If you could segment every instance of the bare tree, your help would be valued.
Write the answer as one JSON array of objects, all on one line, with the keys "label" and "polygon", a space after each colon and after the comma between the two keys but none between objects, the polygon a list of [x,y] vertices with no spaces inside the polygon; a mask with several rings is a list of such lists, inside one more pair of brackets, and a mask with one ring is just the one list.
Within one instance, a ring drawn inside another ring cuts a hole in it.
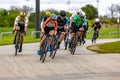
[{"label": "bare tree", "polygon": [[109,12],[110,10],[110,14],[111,18],[114,18],[114,14],[116,13],[116,6],[117,5],[113,4],[109,7],[108,8]]},{"label": "bare tree", "polygon": [[120,13],[120,5],[116,5],[116,11],[119,16]]},{"label": "bare tree", "polygon": [[25,12],[27,13],[25,14],[27,14],[33,11],[33,8],[28,6],[24,5],[21,10]]}]

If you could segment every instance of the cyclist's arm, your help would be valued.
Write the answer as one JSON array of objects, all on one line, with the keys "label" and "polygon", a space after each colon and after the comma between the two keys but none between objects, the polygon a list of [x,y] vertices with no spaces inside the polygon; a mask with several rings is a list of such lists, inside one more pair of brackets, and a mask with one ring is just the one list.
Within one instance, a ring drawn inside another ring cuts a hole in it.
[{"label": "cyclist's arm", "polygon": [[64,28],[68,29],[69,21],[67,17],[65,17],[66,22]]},{"label": "cyclist's arm", "polygon": [[55,26],[54,25],[56,32],[58,28],[58,22],[56,21],[54,21],[54,24]]},{"label": "cyclist's arm", "polygon": [[16,17],[15,20],[13,28],[14,31],[18,23],[18,17]]},{"label": "cyclist's arm", "polygon": [[44,23],[43,28],[45,28],[50,21],[50,18],[48,18]]}]

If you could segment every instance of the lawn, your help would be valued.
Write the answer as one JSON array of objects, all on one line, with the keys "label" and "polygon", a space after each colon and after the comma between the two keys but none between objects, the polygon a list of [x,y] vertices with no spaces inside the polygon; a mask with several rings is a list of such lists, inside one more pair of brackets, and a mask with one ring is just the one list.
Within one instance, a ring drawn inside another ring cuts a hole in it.
[{"label": "lawn", "polygon": [[[100,39],[105,38],[118,38],[118,34],[117,33],[110,34],[110,32],[115,32],[116,31],[117,32],[118,29],[116,28],[101,28],[99,38],[102,38]],[[35,38],[35,34],[36,33],[32,34],[33,33],[31,32],[36,30],[33,28],[28,28],[27,32],[27,36],[26,34],[24,41],[26,43],[39,42],[40,39],[39,38]],[[14,35],[15,34],[6,34],[4,35],[3,35],[1,40],[0,41],[0,45],[12,44],[13,43]],[[0,27],[0,35],[2,31],[3,32],[12,32],[12,28],[7,27],[3,28],[5,27]],[[87,37],[87,39],[91,39],[92,35],[91,28],[88,28]]]},{"label": "lawn", "polygon": [[87,49],[92,50],[90,51],[94,51],[98,53],[119,53],[120,55],[120,41],[116,41],[118,42],[113,42],[101,44],[92,45],[87,47]]},{"label": "lawn", "polygon": [[[25,43],[38,42],[41,40],[39,38],[35,38],[35,34],[31,34],[33,33],[31,32],[36,30],[32,28],[28,28],[27,32],[27,36],[26,34],[24,41]],[[14,35],[15,34],[4,34],[1,39],[0,41],[0,45],[12,44],[13,43]],[[12,28],[7,28],[9,27],[5,28],[0,27],[0,33],[3,32],[12,32]],[[1,37],[1,36],[0,35],[0,37]]]}]

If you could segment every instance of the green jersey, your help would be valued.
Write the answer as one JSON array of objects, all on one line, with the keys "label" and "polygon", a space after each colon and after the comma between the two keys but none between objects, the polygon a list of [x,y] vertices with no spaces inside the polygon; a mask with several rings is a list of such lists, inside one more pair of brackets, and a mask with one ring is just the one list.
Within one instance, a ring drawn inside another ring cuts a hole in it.
[{"label": "green jersey", "polygon": [[85,19],[80,19],[82,18],[78,15],[74,17],[73,22],[74,23],[78,24],[79,26],[83,26]]}]

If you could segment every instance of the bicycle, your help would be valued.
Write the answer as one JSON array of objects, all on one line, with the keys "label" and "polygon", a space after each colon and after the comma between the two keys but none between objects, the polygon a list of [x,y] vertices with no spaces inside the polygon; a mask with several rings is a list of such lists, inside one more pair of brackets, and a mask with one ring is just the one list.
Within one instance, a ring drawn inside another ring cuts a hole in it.
[{"label": "bicycle", "polygon": [[47,53],[48,49],[47,51],[49,44],[49,36],[51,35],[47,34],[46,37],[46,38],[42,45],[40,49],[41,50],[40,59],[40,60],[43,64],[46,58]]},{"label": "bicycle", "polygon": [[18,33],[16,37],[15,46],[15,56],[17,56],[18,49],[19,51],[20,49],[20,44],[21,36],[20,38],[21,31],[19,30],[17,30],[17,34]]},{"label": "bicycle", "polygon": [[64,41],[65,51],[67,49],[68,45],[70,42],[70,31],[66,36]]},{"label": "bicycle", "polygon": [[78,40],[78,34],[79,30],[77,29],[75,33],[75,35],[71,45],[71,50],[70,51],[72,55],[74,55],[76,48]]},{"label": "bicycle", "polygon": [[51,49],[50,56],[53,60],[55,56],[59,45],[59,37],[60,39],[61,32],[59,32],[55,35],[57,36],[54,36],[54,38]]},{"label": "bicycle", "polygon": [[98,37],[98,31],[96,31],[98,30],[94,31],[92,38],[92,45],[94,42],[95,44]]},{"label": "bicycle", "polygon": [[86,44],[85,43],[85,38],[84,31],[82,35],[78,40],[78,42],[80,42],[79,46]]}]

